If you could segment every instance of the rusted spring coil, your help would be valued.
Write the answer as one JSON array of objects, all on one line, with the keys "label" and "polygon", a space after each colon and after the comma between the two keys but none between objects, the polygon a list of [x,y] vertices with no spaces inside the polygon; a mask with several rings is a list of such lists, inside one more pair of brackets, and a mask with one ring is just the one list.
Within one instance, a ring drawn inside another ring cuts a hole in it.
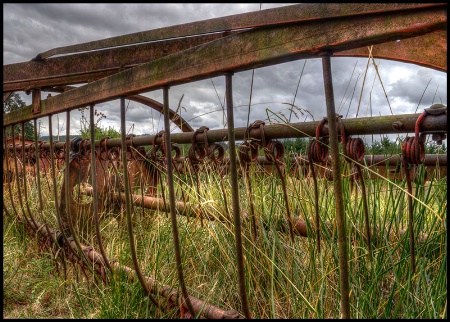
[{"label": "rusted spring coil", "polygon": [[318,190],[317,179],[314,167],[314,163],[325,163],[328,159],[328,147],[325,143],[324,139],[320,137],[321,131],[324,125],[327,121],[327,118],[324,117],[319,123],[316,129],[316,138],[312,140],[308,146],[308,150],[307,151],[309,164],[311,175],[313,179],[314,188],[315,206],[315,217],[316,239],[316,244],[317,250],[320,254],[321,249],[320,238],[320,222],[319,209]]},{"label": "rusted spring coil", "polygon": [[412,195],[412,187],[410,169],[410,165],[418,165],[423,163],[425,156],[425,147],[424,143],[425,139],[425,134],[420,135],[420,125],[424,118],[429,114],[426,109],[417,119],[415,126],[415,137],[406,137],[402,145],[402,161],[406,179],[408,192],[409,227],[410,235],[410,253],[411,269],[414,274],[416,269],[415,265],[414,224],[414,219]]},{"label": "rusted spring coil", "polygon": [[[199,166],[204,160],[208,153],[208,145],[207,132],[209,128],[205,126],[201,126],[200,128],[195,131],[192,137],[191,142],[192,144],[188,151],[188,157],[194,172],[198,172]],[[197,139],[197,135],[202,133],[203,137],[203,141],[198,143]]]},{"label": "rusted spring coil", "polygon": [[108,136],[101,138],[99,144],[100,147],[99,150],[98,158],[102,161],[115,161],[119,159],[120,153],[120,149],[117,147],[108,147],[107,144],[107,140],[111,138]]},{"label": "rusted spring coil", "polygon": [[219,164],[223,162],[225,155],[225,150],[223,146],[215,143],[208,146],[207,153],[208,158],[210,158],[214,163],[215,164]]},{"label": "rusted spring coil", "polygon": [[[257,162],[258,154],[258,150],[259,146],[265,147],[265,138],[264,127],[265,123],[261,120],[257,120],[248,126],[244,134],[244,141],[239,147],[238,157],[242,166],[242,170],[245,177],[247,187],[248,191],[249,204],[250,208],[250,217],[252,225],[252,232],[253,239],[257,239],[257,227],[254,206],[252,187],[249,173],[250,167],[251,162]],[[253,129],[258,129],[260,134],[260,143],[257,142],[258,139],[252,138],[249,142],[250,131]]]}]

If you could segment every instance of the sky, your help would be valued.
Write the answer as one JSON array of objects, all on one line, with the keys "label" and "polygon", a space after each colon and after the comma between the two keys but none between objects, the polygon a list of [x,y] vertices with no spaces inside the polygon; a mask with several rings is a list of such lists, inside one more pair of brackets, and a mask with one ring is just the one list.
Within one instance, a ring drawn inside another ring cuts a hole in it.
[{"label": "sky", "polygon": [[[54,48],[185,23],[284,6],[289,4],[253,3],[249,4],[203,3],[136,3],[111,4],[105,3],[88,4],[34,3],[3,3],[3,65],[29,61],[39,53]],[[346,118],[355,118],[359,106],[358,117],[385,115],[398,114],[419,113],[434,103],[447,104],[447,74],[417,65],[378,59],[374,59],[380,75],[375,73],[375,66],[365,58],[344,58],[332,57],[331,62],[336,111]],[[319,120],[326,116],[326,111],[321,58],[295,61],[254,70],[252,89],[252,70],[235,73],[233,79],[233,95],[235,127],[243,127],[256,120],[262,120],[269,124],[273,122],[285,122],[290,116],[292,122]],[[175,110],[179,109],[182,117],[195,129],[205,125],[212,129],[223,129],[226,125],[223,109],[225,90],[225,76],[170,87],[169,94],[170,107]],[[126,120],[127,133],[141,134],[155,134],[164,128],[163,116],[158,112],[136,102],[126,100],[127,109]],[[100,126],[120,130],[120,100],[105,103],[96,105],[96,109],[107,117],[98,121]],[[65,113],[53,117],[53,134],[65,135]],[[80,135],[81,115],[74,109],[71,113],[71,135]],[[143,93],[144,95],[162,102],[162,90]],[[48,123],[46,117],[42,119],[41,135],[48,135]],[[31,104],[31,95],[20,92],[22,98],[27,104]],[[173,124],[173,132],[180,132]],[[291,114],[291,105],[297,106]],[[250,116],[249,105],[251,99]]]}]

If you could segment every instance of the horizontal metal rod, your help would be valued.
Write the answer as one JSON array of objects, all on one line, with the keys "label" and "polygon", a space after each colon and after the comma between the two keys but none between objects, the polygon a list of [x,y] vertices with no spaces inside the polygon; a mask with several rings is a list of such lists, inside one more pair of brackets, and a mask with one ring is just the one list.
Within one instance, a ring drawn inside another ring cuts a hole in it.
[{"label": "horizontal metal rod", "polygon": [[[197,218],[204,217],[209,220],[227,221],[217,210],[210,206],[201,206],[197,204],[189,203],[190,202],[185,203],[181,201],[175,201],[175,208],[178,214],[180,215]],[[142,206],[147,209],[162,211],[169,211],[170,209],[169,204],[164,202],[162,198],[153,197],[149,196],[144,196],[136,194],[132,194],[131,200],[134,204],[138,206]],[[125,203],[126,198],[125,193],[121,192],[111,192],[110,195],[113,199],[122,203]],[[93,188],[88,187],[83,190],[86,195],[93,196]]]},{"label": "horizontal metal rod", "polygon": [[[355,118],[342,120],[345,128],[345,132],[349,135],[390,134],[413,133],[416,121],[420,114],[413,114],[395,115]],[[315,137],[315,132],[319,122],[317,121],[295,123],[264,125],[264,131],[266,135],[266,140],[271,139]],[[423,121],[421,125],[421,132],[447,132],[447,117],[445,113],[440,115],[428,115]],[[184,144],[192,144],[192,136],[196,135],[196,142],[202,142],[204,137],[203,134],[196,134],[193,132],[187,132],[183,133],[171,133],[171,140],[173,143]],[[228,141],[228,129],[208,130],[207,132],[208,143]],[[157,144],[162,144],[161,138],[151,135],[137,136],[132,138],[132,142],[133,146],[150,146],[155,138]],[[111,147],[121,147],[121,138],[115,138],[106,140],[106,146]],[[236,140],[243,140],[247,127],[241,127],[234,130]],[[259,129],[252,129],[250,132],[250,138],[254,137],[258,139]],[[328,136],[328,125],[325,124],[322,131],[322,136]],[[64,147],[64,142],[55,143],[55,148],[60,149]],[[49,149],[49,143],[45,143],[41,146],[45,149]],[[100,147],[100,140],[95,142],[95,147]],[[89,141],[85,147],[90,148]],[[131,145],[131,141],[127,141],[127,145]]]}]

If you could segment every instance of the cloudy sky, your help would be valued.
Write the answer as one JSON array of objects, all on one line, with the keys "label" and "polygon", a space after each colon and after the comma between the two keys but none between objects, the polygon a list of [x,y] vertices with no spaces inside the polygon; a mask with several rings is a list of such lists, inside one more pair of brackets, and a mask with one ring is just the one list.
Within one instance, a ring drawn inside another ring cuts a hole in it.
[{"label": "cloudy sky", "polygon": [[[184,4],[80,4],[27,4],[3,4],[3,65],[29,61],[39,53],[54,48],[184,23],[254,11],[289,5],[283,4],[254,3],[250,4],[210,4],[206,3]],[[395,115],[420,112],[434,103],[447,104],[447,74],[415,65],[379,59],[375,59],[386,95],[372,63],[368,67],[366,76],[367,58],[335,58],[331,59],[336,110],[345,117],[354,118],[359,105],[358,117],[392,114],[389,105]],[[269,122],[281,122],[280,115],[290,118],[290,104],[294,103],[297,108],[291,116],[292,122],[319,120],[326,115],[321,59],[309,59],[256,69],[254,75],[250,114],[250,123],[258,119]],[[170,107],[176,111],[181,99],[181,116],[195,128],[205,125],[212,129],[224,128],[225,124],[222,108],[225,92],[225,77],[217,77],[170,88]],[[127,130],[139,135],[156,133],[163,128],[163,117],[157,112],[136,102],[126,101],[128,107],[126,121]],[[233,79],[233,94],[235,109],[235,127],[246,126],[247,122],[252,75],[251,71],[236,73]],[[119,100],[95,106],[107,116],[99,124],[105,127],[111,126],[120,131],[120,115]],[[71,135],[79,134],[80,118],[78,110],[71,113]],[[162,102],[162,90],[144,93],[149,97]],[[65,114],[59,114],[59,127],[61,134],[65,134]],[[43,121],[42,135],[48,135],[47,117]],[[31,97],[21,92],[22,99],[31,105]],[[57,134],[57,119],[55,115],[53,132]]]}]

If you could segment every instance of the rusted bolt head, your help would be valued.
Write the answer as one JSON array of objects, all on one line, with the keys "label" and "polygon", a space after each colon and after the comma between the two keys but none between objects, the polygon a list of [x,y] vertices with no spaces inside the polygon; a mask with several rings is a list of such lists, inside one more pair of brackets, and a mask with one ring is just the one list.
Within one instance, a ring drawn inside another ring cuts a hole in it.
[{"label": "rusted bolt head", "polygon": [[394,130],[399,131],[403,128],[403,123],[400,121],[397,121],[393,122],[392,126]]}]

